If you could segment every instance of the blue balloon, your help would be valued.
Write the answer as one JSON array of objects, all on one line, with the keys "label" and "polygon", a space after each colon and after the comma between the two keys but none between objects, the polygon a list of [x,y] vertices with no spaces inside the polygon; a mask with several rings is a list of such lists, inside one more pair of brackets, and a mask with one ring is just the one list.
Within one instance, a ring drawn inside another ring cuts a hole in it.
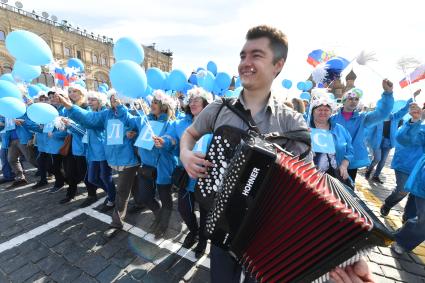
[{"label": "blue balloon", "polygon": [[282,86],[287,89],[290,89],[292,86],[292,81],[287,79],[284,79],[282,82]]},{"label": "blue balloon", "polygon": [[188,80],[189,80],[189,83],[193,84],[191,85],[196,85],[198,84],[197,79],[196,73],[194,71],[190,76]]},{"label": "blue balloon", "polygon": [[86,88],[86,84],[84,80],[80,79],[78,80],[73,82],[72,84],[76,84],[82,86],[80,87]]},{"label": "blue balloon", "polygon": [[239,96],[243,89],[243,87],[239,87],[235,89],[234,89],[233,93],[234,91],[234,96],[237,97]]},{"label": "blue balloon", "polygon": [[109,89],[109,85],[107,83],[103,83],[99,85],[103,87],[106,89],[107,92]]},{"label": "blue balloon", "polygon": [[297,88],[302,91],[304,91],[305,87],[306,87],[304,82],[298,82],[297,84]]},{"label": "blue balloon", "polygon": [[164,72],[165,78],[164,90],[168,90],[170,89],[169,82],[168,78],[169,78],[170,73],[168,72]]},{"label": "blue balloon", "polygon": [[132,98],[144,97],[147,86],[147,78],[145,73],[141,66],[134,62],[129,60],[121,60],[114,64],[111,68],[110,72],[110,76],[111,82],[113,86],[119,94]]},{"label": "blue balloon", "polygon": [[305,89],[304,90],[306,91],[310,90],[313,86],[313,85],[312,81],[308,80],[305,82]]},{"label": "blue balloon", "polygon": [[214,82],[214,86],[212,92],[212,93],[218,96],[221,96],[222,95],[222,91],[220,87],[215,83]]},{"label": "blue balloon", "polygon": [[186,75],[185,75],[183,71],[176,69],[170,73],[170,74],[167,80],[168,82],[169,89],[170,89],[174,91],[181,91],[185,88],[187,81]]},{"label": "blue balloon", "polygon": [[37,83],[36,86],[37,86],[44,91],[48,92],[50,89],[45,85],[41,83]]},{"label": "blue balloon", "polygon": [[217,66],[215,62],[211,61],[210,60],[207,64],[207,70],[211,72],[214,76],[217,74]]},{"label": "blue balloon", "polygon": [[220,90],[227,90],[229,87],[231,83],[232,79],[227,73],[223,72],[218,72],[220,73],[217,73],[215,80],[216,85],[218,86]]},{"label": "blue balloon", "polygon": [[238,93],[231,90],[226,90],[223,94],[224,97],[230,97],[230,98],[234,97],[238,97],[239,94]]},{"label": "blue balloon", "polygon": [[164,89],[165,87],[166,78],[165,74],[158,68],[154,67],[153,68],[149,68],[146,72],[147,79],[149,86],[150,86],[154,89]]},{"label": "blue balloon", "polygon": [[212,92],[214,88],[215,78],[213,74],[209,71],[205,72],[204,70],[203,72],[199,72],[197,77],[198,81],[198,86],[199,86],[206,90],[210,92]]},{"label": "blue balloon", "polygon": [[10,54],[18,60],[30,65],[46,65],[53,61],[53,56],[49,46],[42,38],[35,34],[31,32],[22,30],[18,30],[12,32],[7,35],[6,40],[6,47]]},{"label": "blue balloon", "polygon": [[84,64],[80,59],[76,58],[70,58],[67,63],[67,66],[71,68],[75,68],[79,69],[79,72],[84,72]]},{"label": "blue balloon", "polygon": [[13,69],[12,74],[15,79],[20,80],[25,82],[29,82],[41,75],[41,67],[39,66],[30,65],[20,61],[16,61],[13,67]]},{"label": "blue balloon", "polygon": [[106,89],[103,85],[99,85],[98,87],[98,91],[102,93],[105,93],[106,95],[107,91]]},{"label": "blue balloon", "polygon": [[190,83],[186,83],[185,87],[181,92],[185,94],[187,94],[188,91],[193,88],[193,85]]},{"label": "blue balloon", "polygon": [[18,118],[25,114],[26,110],[26,105],[21,101],[23,100],[12,97],[2,97],[4,98],[0,98],[0,115],[3,116],[7,118]]},{"label": "blue balloon", "polygon": [[32,98],[38,95],[41,90],[42,92],[42,89],[36,85],[29,85],[28,88],[28,93],[31,98]]},{"label": "blue balloon", "polygon": [[302,92],[300,95],[300,97],[301,99],[310,100],[310,93],[306,92]]},{"label": "blue balloon", "polygon": [[47,124],[53,121],[55,118],[59,116],[59,114],[56,108],[49,104],[38,102],[40,103],[35,103],[30,105],[27,110],[27,114],[29,119],[38,124]]},{"label": "blue balloon", "polygon": [[148,85],[145,92],[145,98],[153,93],[153,88]]},{"label": "blue balloon", "polygon": [[326,64],[328,68],[328,70],[342,71],[343,70],[348,66],[349,62],[349,61],[344,58],[340,57],[335,57],[326,62]]},{"label": "blue balloon", "polygon": [[196,72],[205,71],[206,71],[205,68],[201,67],[198,67],[196,71]]},{"label": "blue balloon", "polygon": [[8,73],[4,74],[0,76],[0,80],[3,80],[8,81],[12,83],[16,84],[16,82],[14,78],[13,77],[12,73]]},{"label": "blue balloon", "polygon": [[18,87],[15,84],[8,81],[2,80],[0,80],[0,98],[7,97],[13,97],[17,99],[22,100],[22,94]]},{"label": "blue balloon", "polygon": [[140,44],[135,40],[131,38],[127,37],[122,37],[117,41],[113,48],[113,53],[116,60],[116,61],[125,60],[129,60],[137,63],[138,64],[142,64],[144,60],[144,50],[141,44]]}]

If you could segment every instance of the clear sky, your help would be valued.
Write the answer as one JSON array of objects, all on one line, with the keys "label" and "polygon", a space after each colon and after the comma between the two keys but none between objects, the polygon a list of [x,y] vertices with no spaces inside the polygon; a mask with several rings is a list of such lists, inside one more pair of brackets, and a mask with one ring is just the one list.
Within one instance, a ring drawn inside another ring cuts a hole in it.
[{"label": "clear sky", "polygon": [[[404,99],[410,97],[407,88],[402,91],[397,85],[404,75],[397,67],[397,61],[404,56],[414,57],[425,63],[425,19],[424,12],[425,2],[418,0],[405,1],[357,0],[353,1],[337,0],[321,1],[295,0],[291,1],[251,0],[187,0],[183,1],[161,0],[152,1],[130,0],[111,1],[107,0],[21,0],[25,10],[54,14],[61,20],[66,20],[73,25],[117,40],[120,36],[131,36],[143,44],[148,45],[155,42],[158,49],[163,50],[169,49],[175,53],[173,67],[184,71],[188,74],[198,67],[206,67],[207,62],[211,60],[217,64],[219,70],[236,76],[239,57],[239,52],[243,44],[246,31],[254,25],[267,24],[278,27],[289,36],[289,52],[288,59],[283,71],[276,80],[273,88],[287,95],[280,82],[285,78],[292,80],[295,86],[298,81],[305,80],[310,75],[312,68],[306,61],[308,53],[315,49],[334,51],[337,55],[351,60],[364,49],[376,52],[379,61],[370,65],[373,69],[396,83],[395,94],[396,98]],[[381,91],[381,78],[368,68],[354,64],[353,68],[358,75],[356,85],[364,90],[366,103],[377,100]],[[418,100],[425,102],[425,82],[413,84],[413,90],[421,86],[424,90]],[[289,94],[293,96],[299,94],[294,85]]]}]

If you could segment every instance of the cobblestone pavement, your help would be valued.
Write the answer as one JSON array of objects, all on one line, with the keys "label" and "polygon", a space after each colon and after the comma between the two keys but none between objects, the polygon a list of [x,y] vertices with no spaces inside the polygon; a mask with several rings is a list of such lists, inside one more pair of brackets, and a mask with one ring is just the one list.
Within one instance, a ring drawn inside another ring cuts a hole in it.
[{"label": "cobblestone pavement", "polygon": [[[176,210],[173,211],[170,227],[164,240],[155,240],[152,235],[145,232],[153,219],[152,213],[146,211],[136,215],[128,215],[124,230],[111,239],[103,238],[103,231],[107,229],[111,214],[100,213],[97,209],[104,199],[87,208],[80,209],[79,206],[86,195],[83,186],[79,188],[81,194],[69,204],[63,205],[58,204],[59,200],[65,196],[65,189],[53,194],[46,193],[53,183],[39,190],[32,190],[31,185],[35,183],[34,170],[27,174],[30,185],[10,190],[4,189],[8,184],[0,185],[0,282],[200,282],[209,282],[209,258],[207,253],[197,261],[193,252],[180,247],[187,230]],[[376,282],[418,282],[425,283],[425,246],[421,245],[411,253],[400,256],[393,254],[389,248],[376,248],[368,257]],[[385,186],[369,182],[360,174],[357,181],[357,185],[360,195],[378,216],[382,201],[395,185],[393,170],[384,169]],[[404,206],[403,202],[390,212],[390,216],[385,219],[387,225],[395,229],[401,225],[401,214]]]}]

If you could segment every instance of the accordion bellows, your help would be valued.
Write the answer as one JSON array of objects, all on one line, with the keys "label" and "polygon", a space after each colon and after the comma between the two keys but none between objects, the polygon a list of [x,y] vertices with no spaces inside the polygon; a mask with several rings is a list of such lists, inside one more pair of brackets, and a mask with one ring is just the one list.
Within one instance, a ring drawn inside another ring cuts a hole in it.
[{"label": "accordion bellows", "polygon": [[229,127],[217,129],[206,158],[216,161],[215,173],[206,178],[198,180],[197,198],[213,200],[209,212],[206,228],[206,234],[214,244],[228,250],[242,265],[246,273],[260,282],[325,282],[328,278],[328,272],[335,267],[353,263],[368,250],[378,245],[388,245],[392,239],[391,234],[358,197],[335,178],[317,171],[312,164],[304,162],[284,151],[277,151],[274,145],[258,137],[248,137]]}]

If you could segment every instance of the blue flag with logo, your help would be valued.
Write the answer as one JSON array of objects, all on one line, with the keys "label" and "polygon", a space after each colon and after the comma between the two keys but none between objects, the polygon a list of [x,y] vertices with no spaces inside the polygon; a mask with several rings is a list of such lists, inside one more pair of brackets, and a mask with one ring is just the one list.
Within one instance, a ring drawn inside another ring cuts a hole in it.
[{"label": "blue flag with logo", "polygon": [[124,132],[124,125],[120,120],[116,119],[109,119],[107,125],[107,145],[118,145],[123,144]]},{"label": "blue flag with logo", "polygon": [[43,126],[43,133],[46,133],[53,132],[54,128],[54,124],[55,123],[51,122],[46,124]]},{"label": "blue flag with logo", "polygon": [[211,142],[213,135],[214,134],[205,134],[197,141],[192,151],[198,153],[206,154],[207,152],[208,147]]},{"label": "blue flag with logo", "polygon": [[165,123],[156,121],[149,121],[148,124],[146,122],[140,133],[135,143],[135,146],[143,148],[147,150],[152,150],[154,143],[152,134],[156,136],[160,135],[165,125]]},{"label": "blue flag with logo", "polygon": [[5,125],[4,130],[7,131],[13,130],[16,129],[16,126],[14,122],[14,119],[10,118],[5,118]]},{"label": "blue flag with logo", "polygon": [[312,148],[313,152],[326,153],[334,154],[335,152],[335,146],[332,133],[328,130],[313,128],[311,128],[311,136]]}]

